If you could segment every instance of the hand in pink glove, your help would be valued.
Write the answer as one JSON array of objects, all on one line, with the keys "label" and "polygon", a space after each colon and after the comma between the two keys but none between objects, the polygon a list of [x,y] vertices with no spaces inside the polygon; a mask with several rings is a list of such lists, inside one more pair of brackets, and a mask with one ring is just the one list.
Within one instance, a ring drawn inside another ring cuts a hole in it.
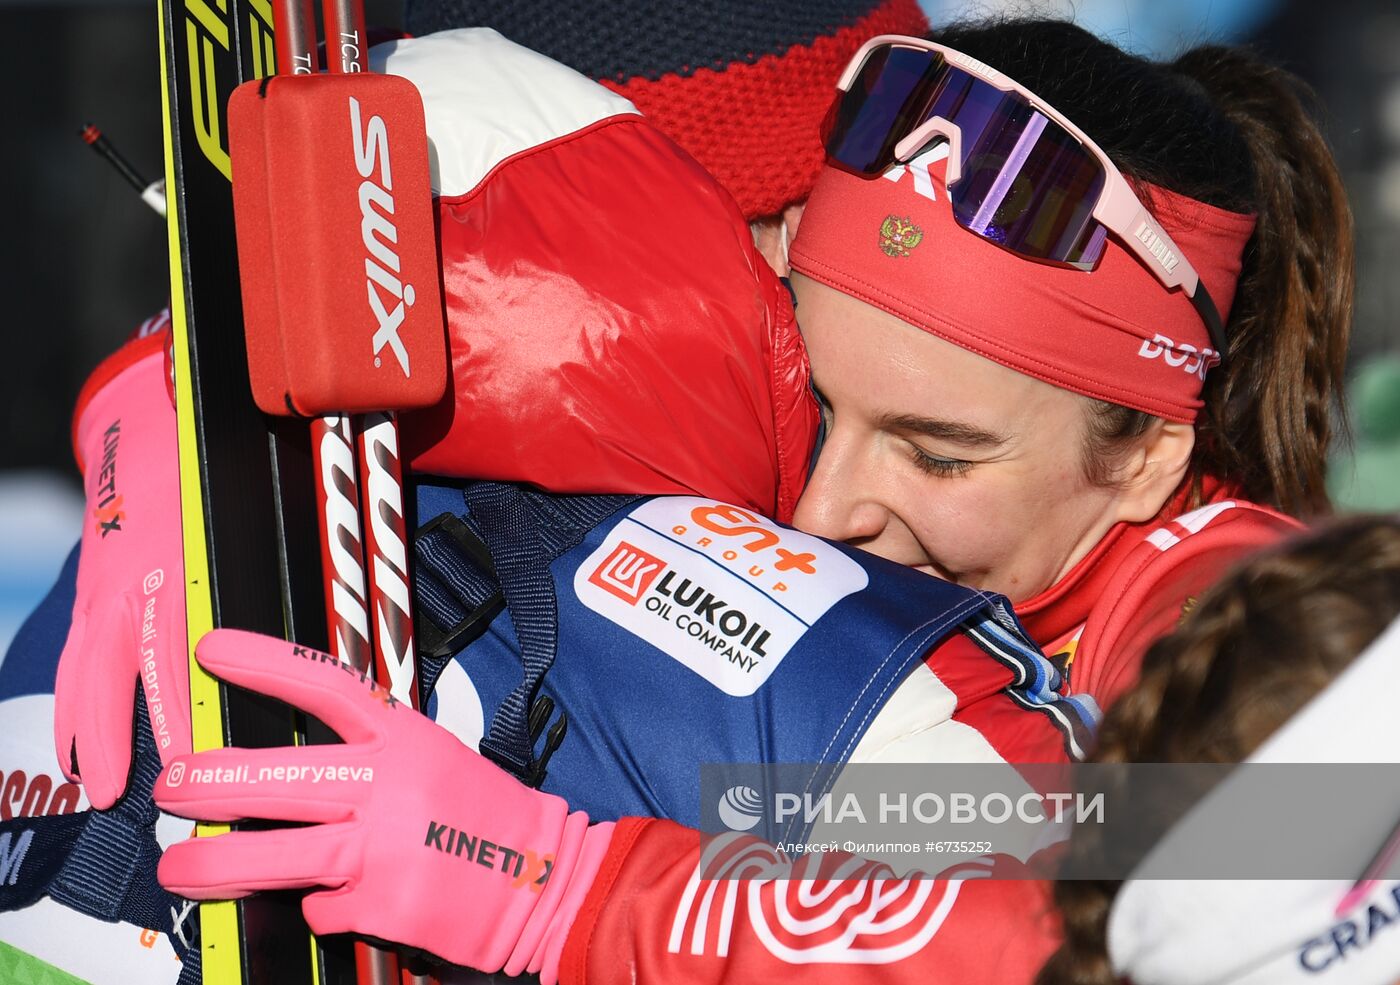
[{"label": "hand in pink glove", "polygon": [[195,651],[201,665],[225,681],[287,701],[331,726],[346,744],[262,749],[219,749],[175,758],[154,787],[161,808],[184,817],[217,821],[254,818],[313,823],[308,827],[233,833],[187,841],[168,848],[159,865],[159,882],[172,891],[193,899],[229,899],[264,889],[325,887],[302,901],[307,923],[317,934],[356,933],[416,947],[453,962],[486,971],[539,972],[547,985],[557,980],[558,961],[569,928],[601,864],[614,825],[589,826],[586,814],[570,811],[563,799],[527,788],[370,680],[321,652],[234,629],[206,634]]},{"label": "hand in pink glove", "polygon": [[55,690],[55,742],[59,763],[68,779],[82,782],[94,807],[112,807],[126,788],[132,755],[134,694],[139,681],[143,688],[155,740],[163,762],[192,748],[175,413],[166,386],[162,336],[131,343],[93,375],[100,387],[82,406],[74,440],[83,470],[87,506],[78,568],[73,619],[58,668]]}]

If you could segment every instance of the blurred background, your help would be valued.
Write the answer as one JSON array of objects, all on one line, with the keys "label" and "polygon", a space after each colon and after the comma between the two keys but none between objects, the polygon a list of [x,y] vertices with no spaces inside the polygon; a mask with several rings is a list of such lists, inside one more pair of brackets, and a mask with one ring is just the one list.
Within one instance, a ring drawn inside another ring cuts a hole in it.
[{"label": "blurred background", "polygon": [[[0,91],[10,92],[1,164],[11,217],[0,250],[9,327],[0,364],[0,405],[3,409],[0,461],[0,655],[21,619],[44,592],[79,533],[83,501],[69,442],[70,410],[88,372],[167,300],[165,225],[77,135],[87,121],[99,126],[145,177],[156,178],[161,170],[160,90],[155,5],[151,0],[0,0],[0,24],[11,48],[0,66]],[[1247,43],[1308,81],[1318,93],[1320,113],[1349,189],[1357,224],[1359,284],[1351,361],[1353,375],[1359,373],[1356,454],[1340,455],[1334,484],[1344,505],[1400,508],[1400,484],[1384,478],[1400,475],[1400,120],[1400,2],[1386,0],[1086,0],[1030,3],[923,0],[932,22],[1010,11],[1065,16],[1132,50],[1160,58],[1205,41]],[[368,0],[370,23],[398,27],[402,0]]]}]

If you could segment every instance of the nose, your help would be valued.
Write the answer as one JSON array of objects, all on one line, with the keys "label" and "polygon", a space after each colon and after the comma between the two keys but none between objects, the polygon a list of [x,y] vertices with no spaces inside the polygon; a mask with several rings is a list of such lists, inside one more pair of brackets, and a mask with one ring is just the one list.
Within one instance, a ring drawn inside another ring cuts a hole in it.
[{"label": "nose", "polygon": [[859,443],[841,434],[839,427],[827,439],[797,505],[792,524],[800,530],[830,539],[857,544],[878,538],[889,522],[889,513],[875,494],[873,470],[864,461]]}]

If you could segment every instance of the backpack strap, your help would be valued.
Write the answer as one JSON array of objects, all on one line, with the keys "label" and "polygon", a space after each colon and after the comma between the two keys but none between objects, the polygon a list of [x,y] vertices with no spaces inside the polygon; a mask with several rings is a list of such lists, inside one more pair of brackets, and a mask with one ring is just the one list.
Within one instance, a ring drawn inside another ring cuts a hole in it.
[{"label": "backpack strap", "polygon": [[550,566],[559,557],[576,547],[593,528],[640,497],[625,495],[555,495],[508,483],[478,482],[463,487],[464,516],[442,514],[423,526],[415,536],[415,595],[424,618],[418,630],[432,666],[425,666],[423,677],[428,691],[452,654],[476,640],[501,610],[507,608],[519,643],[524,670],[520,681],[497,709],[480,744],[480,752],[531,786],[542,784],[548,757],[562,740],[568,723],[562,712],[549,732],[543,753],[537,758],[533,749],[554,711],[548,698],[537,699],[540,684],[555,660],[558,636],[557,602]]}]

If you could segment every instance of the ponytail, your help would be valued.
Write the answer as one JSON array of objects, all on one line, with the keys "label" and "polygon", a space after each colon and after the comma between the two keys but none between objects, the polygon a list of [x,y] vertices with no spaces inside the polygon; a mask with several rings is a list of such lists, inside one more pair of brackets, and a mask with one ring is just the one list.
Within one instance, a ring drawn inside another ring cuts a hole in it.
[{"label": "ponytail", "polygon": [[1312,95],[1295,76],[1266,64],[1241,49],[1209,46],[1186,52],[1170,68],[1205,88],[1216,108],[1240,131],[1253,166],[1253,206],[1258,224],[1247,249],[1227,332],[1229,346],[1223,365],[1207,376],[1193,477],[1197,485],[1208,474],[1240,483],[1246,496],[1299,516],[1330,512],[1325,482],[1333,400],[1340,396],[1353,306],[1354,269],[1352,217],[1337,168],[1323,137],[1303,104]]}]

